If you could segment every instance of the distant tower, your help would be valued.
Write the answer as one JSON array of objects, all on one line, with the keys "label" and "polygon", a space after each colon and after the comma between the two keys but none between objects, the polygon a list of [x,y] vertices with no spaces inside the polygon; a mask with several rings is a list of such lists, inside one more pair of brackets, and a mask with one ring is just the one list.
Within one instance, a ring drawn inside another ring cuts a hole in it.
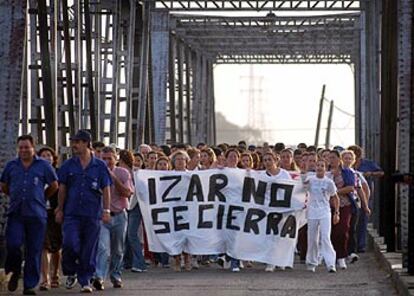
[{"label": "distant tower", "polygon": [[255,129],[260,131],[260,139],[254,139],[257,141],[268,140],[269,133],[262,130],[267,127],[265,117],[263,110],[264,106],[263,101],[263,81],[264,77],[254,73],[254,65],[249,65],[249,76],[241,76],[241,81],[244,77],[248,79],[248,88],[240,90],[243,92],[247,92],[248,104],[248,119],[247,123],[249,128]]}]

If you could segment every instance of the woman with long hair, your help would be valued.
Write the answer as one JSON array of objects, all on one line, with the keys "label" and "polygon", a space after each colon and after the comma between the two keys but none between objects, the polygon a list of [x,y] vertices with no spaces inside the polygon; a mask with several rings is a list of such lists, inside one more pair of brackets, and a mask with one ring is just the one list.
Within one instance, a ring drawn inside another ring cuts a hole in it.
[{"label": "woman with long hair", "polygon": [[291,149],[283,149],[280,153],[280,167],[285,170],[290,171],[299,171],[294,161],[294,157],[293,152]]},{"label": "woman with long hair", "polygon": [[187,165],[188,170],[196,170],[200,169],[200,150],[196,148],[191,148],[187,150],[187,153],[190,159]]},{"label": "woman with long hair", "polygon": [[[164,156],[160,156],[155,163],[155,170],[157,170],[166,171],[171,170],[171,163],[168,157]],[[154,253],[155,260],[160,263],[163,268],[169,268],[169,254],[165,252],[163,253]]]},{"label": "woman with long hair", "polygon": [[213,164],[215,164],[217,160],[216,155],[213,149],[211,148],[205,148],[201,150],[200,155],[200,169],[207,169],[211,168]]},{"label": "woman with long hair", "polygon": [[[225,153],[226,163],[226,167],[229,168],[238,168],[238,166],[240,159],[240,155],[239,151],[235,148],[229,148]],[[240,270],[240,260],[233,258],[229,257],[230,261],[230,267],[233,273],[234,272],[239,272]],[[222,257],[221,260],[223,259]],[[223,265],[224,267],[224,262]]]},{"label": "woman with long hair", "polygon": [[[188,155],[185,151],[181,150],[177,150],[169,157],[171,157],[172,169],[176,171],[187,171],[187,164],[190,159]],[[175,271],[181,271],[181,258],[183,255],[184,261],[184,267],[186,271],[191,271],[192,269],[191,255],[187,253],[183,252],[182,254],[176,255],[174,256],[175,262],[175,263],[174,267]]]},{"label": "woman with long hair", "polygon": [[[145,272],[147,269],[147,267],[143,253],[143,247],[139,238],[138,233],[139,227],[143,225],[142,220],[142,214],[139,205],[137,196],[135,191],[130,200],[128,215],[127,240],[127,245],[133,255],[129,256],[132,257],[131,264],[125,263],[127,267],[131,266],[131,271],[137,273]],[[131,160],[131,154],[124,150],[120,152],[120,160],[119,164],[128,168],[133,172],[144,168],[144,157],[139,153],[135,153]],[[130,166],[132,161],[132,167]],[[125,259],[124,262],[128,262]]]},{"label": "woman with long hair", "polygon": [[[278,155],[277,155],[272,152],[266,152],[263,156],[262,160],[265,168],[265,171],[266,175],[270,177],[276,181],[277,180],[290,180],[291,178],[290,174],[284,169],[279,167],[279,159]],[[270,264],[267,264],[265,270],[267,272],[273,272],[275,268],[275,266]],[[280,269],[285,269],[285,266],[279,266]]]},{"label": "woman with long hair", "polygon": [[332,226],[331,238],[336,254],[337,263],[340,269],[347,269],[346,261],[345,261],[348,255],[348,246],[349,234],[352,212],[356,207],[354,196],[355,186],[355,174],[348,168],[344,168],[342,164],[339,152],[336,150],[331,150],[329,156],[330,172],[333,180],[337,188],[337,192],[340,199],[340,204],[339,213],[332,212],[335,214],[339,214],[340,219],[338,223]]},{"label": "woman with long hair", "polygon": [[[351,150],[345,150],[341,152],[341,158],[344,168],[348,168],[354,173],[356,182],[355,184],[356,192],[358,199],[358,208],[362,208],[365,213],[368,217],[371,213],[368,205],[368,201],[370,193],[370,190],[367,182],[363,175],[359,172],[353,169],[355,162],[355,153]],[[358,221],[358,210],[354,210],[352,213],[350,228],[348,248],[348,252],[349,254],[348,259],[352,262],[358,261],[359,257],[356,253],[357,253],[357,234],[356,229]]]},{"label": "woman with long hair", "polygon": [[[44,291],[49,289],[49,287],[53,288],[57,288],[60,286],[59,277],[59,272],[61,261],[62,235],[61,225],[55,222],[55,210],[58,205],[58,192],[57,192],[47,200],[47,227],[42,257],[41,266],[42,280],[39,289]],[[58,155],[51,147],[43,147],[37,152],[38,156],[46,160],[57,170]]]}]

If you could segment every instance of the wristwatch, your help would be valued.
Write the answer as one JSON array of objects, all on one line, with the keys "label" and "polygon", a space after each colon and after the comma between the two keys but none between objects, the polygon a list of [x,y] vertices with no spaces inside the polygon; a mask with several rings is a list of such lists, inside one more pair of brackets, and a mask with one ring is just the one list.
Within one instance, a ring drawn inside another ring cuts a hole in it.
[{"label": "wristwatch", "polygon": [[110,214],[110,209],[103,209],[103,212],[106,213]]}]

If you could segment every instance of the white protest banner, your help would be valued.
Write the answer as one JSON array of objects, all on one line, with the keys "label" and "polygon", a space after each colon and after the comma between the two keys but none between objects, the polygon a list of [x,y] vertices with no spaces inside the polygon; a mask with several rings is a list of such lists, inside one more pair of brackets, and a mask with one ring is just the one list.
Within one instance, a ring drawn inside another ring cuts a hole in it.
[{"label": "white protest banner", "polygon": [[185,172],[140,170],[135,173],[135,187],[144,221],[150,250],[154,252],[166,252],[173,256],[184,252],[195,255],[204,255],[226,253],[234,258],[267,263],[279,266],[292,266],[298,231],[305,222],[304,206],[306,195],[300,181],[290,180],[276,180],[263,172],[227,168],[201,171],[189,171]]}]

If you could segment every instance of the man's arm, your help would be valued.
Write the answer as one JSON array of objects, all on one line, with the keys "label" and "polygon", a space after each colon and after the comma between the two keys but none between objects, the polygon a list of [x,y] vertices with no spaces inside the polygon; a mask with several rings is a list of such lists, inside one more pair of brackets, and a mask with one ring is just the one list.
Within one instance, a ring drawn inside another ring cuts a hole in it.
[{"label": "man's arm", "polygon": [[331,206],[332,204],[334,208],[333,219],[333,224],[337,224],[338,223],[340,219],[339,210],[340,205],[340,201],[339,197],[337,193],[335,193],[335,194],[331,196]]},{"label": "man's arm", "polygon": [[345,187],[344,187],[338,190],[337,193],[337,194],[342,195],[344,195],[352,192],[356,189],[355,188],[354,186],[347,186]]},{"label": "man's arm", "polygon": [[49,198],[54,195],[59,188],[59,185],[57,181],[53,181],[45,191],[45,197],[48,198]]},{"label": "man's arm", "polygon": [[358,187],[357,189],[357,193],[361,201],[361,206],[364,211],[368,216],[369,214],[370,216],[371,212],[368,205],[368,200],[366,195],[362,189],[363,188]]},{"label": "man's arm", "polygon": [[4,194],[9,195],[9,189],[8,184],[4,183],[0,183],[1,189]]},{"label": "man's arm", "polygon": [[111,219],[110,212],[107,211],[110,209],[111,198],[110,195],[110,186],[107,186],[103,188],[103,205],[104,211],[102,215],[102,220],[105,224],[109,223]]},{"label": "man's arm", "polygon": [[63,223],[63,210],[66,197],[67,191],[66,185],[61,183],[59,186],[58,199],[58,206],[55,211],[55,218],[56,222],[60,224]]},{"label": "man's arm", "polygon": [[110,207],[111,200],[110,191],[110,186],[107,186],[103,188],[103,208],[105,209],[109,209]]},{"label": "man's arm", "polygon": [[110,174],[115,187],[115,188],[122,197],[130,197],[133,193],[130,187],[130,186],[125,185],[111,170]]}]

